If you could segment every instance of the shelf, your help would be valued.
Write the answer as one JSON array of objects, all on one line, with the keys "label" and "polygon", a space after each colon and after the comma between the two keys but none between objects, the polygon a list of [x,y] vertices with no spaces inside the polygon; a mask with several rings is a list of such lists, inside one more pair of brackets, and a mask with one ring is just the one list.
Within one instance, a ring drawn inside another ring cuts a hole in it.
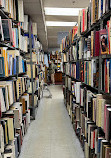
[{"label": "shelf", "polygon": [[87,83],[82,82],[81,83],[87,87],[92,89],[96,91],[98,91],[98,88],[96,88],[86,84]]},{"label": "shelf", "polygon": [[92,32],[95,28],[100,27],[101,22],[109,18],[110,18],[111,14],[111,11],[109,11],[103,15],[102,16],[99,20],[95,21],[97,22],[93,24],[90,29],[85,31],[86,32],[81,33],[82,38],[83,37],[88,36],[91,32],[91,30]]},{"label": "shelf", "polygon": [[19,75],[19,77],[23,75],[26,75],[26,71],[25,73],[21,73],[13,75],[12,75],[5,77],[0,77],[0,81],[8,80],[9,79],[13,77],[18,77]]},{"label": "shelf", "polygon": [[[68,62],[71,63],[75,63],[79,61],[82,61],[80,62],[85,61],[91,61],[93,59],[99,60],[99,56],[95,56],[97,57],[93,57],[81,59],[70,61]],[[111,58],[111,54],[109,57]]]},{"label": "shelf", "polygon": [[93,56],[95,57],[85,58],[81,60],[84,61],[88,61],[93,59],[97,59],[95,60],[99,59],[99,56]]},{"label": "shelf", "polygon": [[4,41],[0,41],[0,46],[3,47],[8,47],[9,50],[19,50],[20,51],[20,55],[24,55],[28,52],[26,52],[18,48],[12,47],[14,46],[9,45],[10,43]]},{"label": "shelf", "polygon": [[110,59],[111,58],[111,54],[104,54],[106,55],[101,55],[99,56],[103,59],[108,59],[109,58]]},{"label": "shelf", "polygon": [[23,75],[26,75],[26,71],[25,73],[19,73],[18,76],[19,77]]},{"label": "shelf", "polygon": [[[97,57],[92,57],[88,58],[75,60],[69,61],[70,64],[71,63],[75,63],[81,61],[81,62],[84,61],[91,61],[93,59],[99,60],[99,56],[95,56]],[[106,56],[103,55],[100,57],[105,58],[111,58],[111,55],[104,55]],[[68,61],[66,62],[63,63],[68,63]]]},{"label": "shelf", "polygon": [[105,91],[101,90],[100,89],[100,93],[105,94],[103,95],[111,96],[111,93],[106,93]]},{"label": "shelf", "polygon": [[63,50],[63,53],[66,53],[71,46],[76,44],[77,39],[78,40],[80,40],[81,37],[83,37],[87,36],[91,34],[91,30],[92,32],[95,28],[99,28],[102,21],[106,20],[106,19],[110,18],[111,14],[111,11],[109,11],[103,15],[100,19],[96,21],[97,22],[93,24],[90,29],[86,30],[85,32],[81,33],[81,36],[77,38],[76,36],[75,38],[71,45],[70,45]]},{"label": "shelf", "polygon": [[67,75],[65,75],[71,78],[77,82],[80,82],[84,85],[89,89],[91,89],[95,91],[98,91],[98,88],[93,87],[83,82],[79,79],[75,79],[74,77]]}]

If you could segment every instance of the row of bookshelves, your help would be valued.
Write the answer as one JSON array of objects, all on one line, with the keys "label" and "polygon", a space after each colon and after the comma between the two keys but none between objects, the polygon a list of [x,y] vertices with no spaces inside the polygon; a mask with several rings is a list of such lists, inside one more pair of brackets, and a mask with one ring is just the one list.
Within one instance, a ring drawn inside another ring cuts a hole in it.
[{"label": "row of bookshelves", "polygon": [[[102,154],[103,157],[106,158],[110,155],[106,152],[111,151],[110,144],[110,122],[109,124],[110,117],[111,97],[106,95],[98,94],[95,92],[93,92],[86,87],[85,85],[80,82],[76,81],[71,81],[71,90],[68,90],[67,84],[64,88],[64,91],[65,103],[76,133],[80,140],[83,147],[84,153],[85,151],[85,156],[86,158],[99,156]],[[105,147],[103,142],[106,142]],[[104,147],[104,154],[103,151],[103,145]],[[99,146],[99,151],[98,148],[98,144]],[[107,153],[107,156],[104,155]],[[108,147],[108,151],[107,150]]]},{"label": "row of bookshelves", "polygon": [[14,157],[18,158],[20,154],[23,141],[23,137],[24,137],[27,131],[30,124],[30,119],[35,119],[36,113],[36,108],[42,96],[43,87],[44,83],[45,70],[44,63],[44,53],[42,50],[42,44],[38,41],[37,32],[37,23],[33,23],[29,15],[24,15],[24,11],[23,0],[0,0],[0,7],[1,5],[0,12],[0,157]]},{"label": "row of bookshelves", "polygon": [[71,42],[70,37],[70,33],[62,42],[62,46],[61,52],[63,52],[64,62],[63,64],[64,82],[63,90],[64,94],[64,99],[66,107],[75,131],[82,145],[86,158],[110,158],[111,152],[111,133],[110,128],[111,130],[110,124],[111,116],[111,90],[110,79],[111,75],[110,73],[111,67],[110,63],[111,63],[111,18],[111,10],[110,1],[104,0],[105,1],[97,0],[92,0],[87,8],[81,10],[79,14],[78,21],[78,30]]},{"label": "row of bookshelves", "polygon": [[[1,158],[3,156],[10,156],[18,157],[20,153],[23,138],[27,130],[30,123],[30,117],[29,102],[30,104],[29,98],[30,98],[28,93],[27,92],[28,86],[27,81],[27,77],[25,76],[21,76],[23,77],[18,77],[17,79],[14,77],[12,77],[12,79],[8,81],[0,81],[0,106],[0,140],[1,144],[0,149],[1,153],[0,151]],[[10,151],[10,152],[7,151],[11,150]]]}]

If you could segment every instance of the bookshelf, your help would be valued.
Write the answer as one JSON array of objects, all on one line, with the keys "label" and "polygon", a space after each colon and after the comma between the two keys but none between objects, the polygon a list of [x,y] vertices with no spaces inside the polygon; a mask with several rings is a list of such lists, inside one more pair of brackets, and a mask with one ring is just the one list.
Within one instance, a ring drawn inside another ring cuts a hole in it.
[{"label": "bookshelf", "polygon": [[57,50],[55,53],[56,54],[51,54],[50,59],[53,60],[54,63],[57,67],[57,71],[55,73],[55,82],[56,84],[61,83],[62,83],[62,56],[60,52],[59,54]]},{"label": "bookshelf", "polygon": [[[90,4],[88,8],[83,9],[79,15],[78,22],[78,33],[74,37],[73,41],[70,40],[70,35],[64,39],[63,38],[61,51],[64,57],[63,63],[64,85],[63,84],[64,101],[73,125],[75,131],[80,141],[84,151],[86,158],[98,157],[103,157],[105,158],[110,157],[111,150],[110,146],[111,141],[110,136],[110,108],[111,102],[110,79],[110,66],[109,68],[111,57],[110,48],[110,44],[111,39],[110,38],[109,27],[111,20],[111,10],[104,11],[104,12],[101,16],[94,20],[92,16],[93,11],[89,8],[96,0],[90,2]],[[102,37],[106,35],[101,31],[106,31],[107,41],[106,48],[105,46],[104,52],[108,49],[107,53],[103,53]],[[86,16],[85,20],[82,15]],[[104,10],[107,9],[103,5]],[[83,20],[85,25],[83,27]],[[97,9],[99,9],[97,5]],[[92,17],[92,19],[89,18]]]},{"label": "bookshelf", "polygon": [[[27,131],[30,124],[30,119],[35,119],[38,104],[38,100],[40,100],[42,96],[43,82],[45,74],[44,69],[44,53],[42,50],[42,46],[37,39],[37,30],[36,23],[33,23],[29,15],[24,15],[23,7],[23,0],[17,1],[19,0],[14,0],[8,1],[5,5],[5,0],[1,0],[0,3],[0,65],[1,63],[0,70],[0,140],[1,144],[0,149],[0,157],[19,157],[21,151],[21,147],[23,142],[23,139]],[[8,38],[5,32],[6,28],[8,31]],[[30,67],[30,73],[28,71],[28,64]],[[33,61],[33,53],[36,60]],[[32,69],[34,65],[35,70]],[[26,75],[29,73],[31,76]],[[6,24],[7,27],[3,26]],[[11,6],[11,11],[10,9]]]},{"label": "bookshelf", "polygon": [[54,54],[51,54],[50,59],[53,60],[54,63],[57,67],[59,72],[61,69],[61,61],[62,63],[61,58],[61,54],[57,52],[53,55]]}]

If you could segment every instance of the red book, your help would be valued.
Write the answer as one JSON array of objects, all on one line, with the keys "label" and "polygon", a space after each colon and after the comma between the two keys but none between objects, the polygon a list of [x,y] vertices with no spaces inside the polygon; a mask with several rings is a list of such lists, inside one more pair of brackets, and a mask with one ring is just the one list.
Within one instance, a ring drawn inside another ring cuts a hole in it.
[{"label": "red book", "polygon": [[111,54],[110,49],[110,21],[107,21],[107,26],[108,38],[108,43],[109,53],[107,54]]},{"label": "red book", "polygon": [[17,47],[15,45],[15,34],[14,29],[12,29],[12,33],[13,41],[13,47]]},{"label": "red book", "polygon": [[99,35],[99,31],[96,31],[95,34],[95,49],[94,56],[99,56],[100,52],[100,46]]},{"label": "red book", "polygon": [[95,129],[93,132],[93,150],[95,147]]},{"label": "red book", "polygon": [[100,46],[101,54],[108,54],[109,50],[108,50],[107,37],[107,31],[108,30],[104,29],[99,31],[100,35]]},{"label": "red book", "polygon": [[107,60],[105,60],[105,91],[107,94]]},{"label": "red book", "polygon": [[85,9],[82,10],[83,14],[83,18],[82,22],[83,22],[82,28],[82,32],[86,31],[85,30]]}]

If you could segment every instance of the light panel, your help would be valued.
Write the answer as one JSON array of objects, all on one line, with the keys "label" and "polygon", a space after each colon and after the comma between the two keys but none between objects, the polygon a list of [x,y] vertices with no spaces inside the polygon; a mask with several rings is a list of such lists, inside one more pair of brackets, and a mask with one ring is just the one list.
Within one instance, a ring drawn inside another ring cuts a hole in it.
[{"label": "light panel", "polygon": [[46,21],[46,26],[74,26],[78,23],[76,22],[66,22],[52,21]]},{"label": "light panel", "polygon": [[78,16],[79,12],[79,10],[82,10],[84,8],[55,8],[49,7],[45,7],[44,9],[45,11],[45,15],[50,15],[63,16]]}]

